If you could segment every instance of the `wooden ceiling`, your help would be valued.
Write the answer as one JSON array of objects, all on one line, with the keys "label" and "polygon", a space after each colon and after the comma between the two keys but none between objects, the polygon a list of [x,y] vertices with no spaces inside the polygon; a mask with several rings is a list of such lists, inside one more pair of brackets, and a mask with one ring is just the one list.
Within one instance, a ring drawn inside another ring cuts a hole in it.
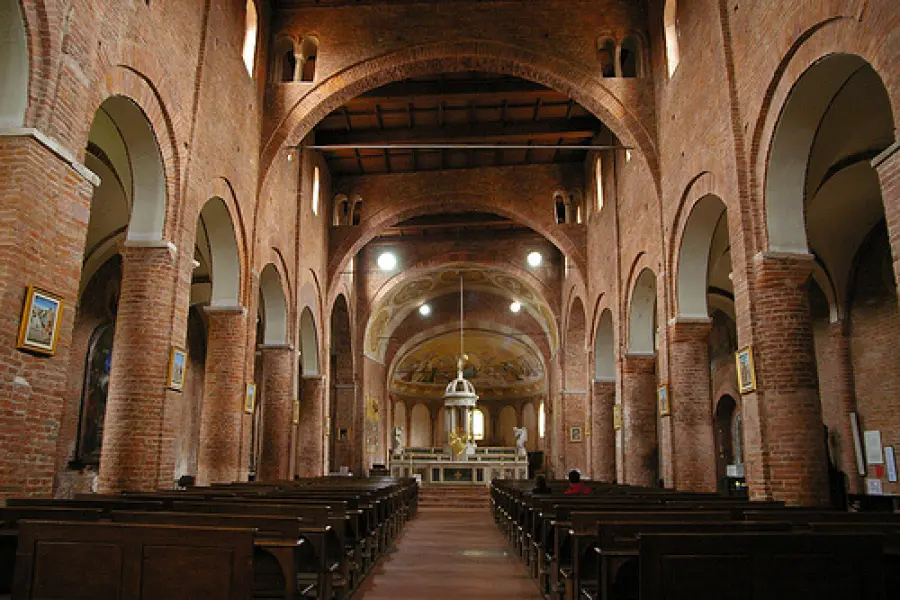
[{"label": "wooden ceiling", "polygon": [[[549,145],[588,146],[607,131],[601,122],[566,95],[532,82],[512,77],[474,72],[464,72],[399,81],[365,93],[328,115],[315,129],[316,146],[349,145],[428,145],[441,144],[534,146]],[[331,173],[336,176],[411,172],[513,165],[579,162],[585,159],[586,151],[579,149],[401,149],[344,148],[324,151]]]}]

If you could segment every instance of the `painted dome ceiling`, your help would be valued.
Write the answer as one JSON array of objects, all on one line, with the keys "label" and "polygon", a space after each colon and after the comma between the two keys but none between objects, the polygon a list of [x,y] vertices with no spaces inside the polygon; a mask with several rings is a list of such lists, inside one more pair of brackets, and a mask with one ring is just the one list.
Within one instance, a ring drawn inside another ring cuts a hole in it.
[{"label": "painted dome ceiling", "polygon": [[[537,353],[533,348],[514,336],[479,330],[473,331],[467,330],[465,334],[465,352],[468,357],[464,375],[474,386],[481,399],[530,397],[542,393],[545,389],[546,380],[543,364]],[[437,398],[442,396],[447,383],[456,377],[456,358],[459,353],[459,331],[451,331],[428,339],[405,352],[395,364],[391,378],[391,391],[402,396]]]}]

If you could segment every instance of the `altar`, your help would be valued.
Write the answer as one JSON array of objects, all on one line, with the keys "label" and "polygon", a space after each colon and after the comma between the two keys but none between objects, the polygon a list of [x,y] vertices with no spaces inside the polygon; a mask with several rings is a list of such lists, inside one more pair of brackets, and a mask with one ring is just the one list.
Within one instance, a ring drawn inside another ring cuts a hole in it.
[{"label": "altar", "polygon": [[474,453],[454,459],[451,453],[439,448],[408,448],[393,456],[390,461],[390,472],[393,477],[419,477],[424,485],[489,485],[493,479],[528,479],[528,467],[527,456],[517,452],[517,448],[505,447],[474,448]]}]

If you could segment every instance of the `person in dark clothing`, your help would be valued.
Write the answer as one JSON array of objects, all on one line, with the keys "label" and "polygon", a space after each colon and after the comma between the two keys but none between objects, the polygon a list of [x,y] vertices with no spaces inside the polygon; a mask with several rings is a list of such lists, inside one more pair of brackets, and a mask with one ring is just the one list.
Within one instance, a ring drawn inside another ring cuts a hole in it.
[{"label": "person in dark clothing", "polygon": [[547,495],[552,493],[552,490],[547,483],[545,475],[537,475],[535,479],[535,486],[532,490],[532,495]]},{"label": "person in dark clothing", "polygon": [[580,472],[573,469],[568,474],[570,485],[565,494],[569,495],[580,494],[591,494],[591,489],[581,481]]}]

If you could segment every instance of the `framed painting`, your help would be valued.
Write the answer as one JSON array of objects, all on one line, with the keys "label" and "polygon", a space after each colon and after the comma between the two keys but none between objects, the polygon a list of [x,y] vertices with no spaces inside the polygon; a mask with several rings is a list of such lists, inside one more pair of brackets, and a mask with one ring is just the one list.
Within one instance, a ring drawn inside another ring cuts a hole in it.
[{"label": "framed painting", "polygon": [[58,296],[34,286],[28,286],[21,319],[17,344],[18,349],[48,356],[55,354],[58,339],[63,307],[63,300]]},{"label": "framed painting", "polygon": [[247,383],[245,391],[244,410],[245,413],[253,413],[255,405],[257,388],[255,383]]},{"label": "framed painting", "polygon": [[613,414],[613,422],[614,430],[620,430],[622,427],[622,404],[615,404]]},{"label": "framed painting", "polygon": [[167,378],[167,388],[177,391],[183,391],[186,374],[186,370],[187,366],[186,361],[187,356],[185,350],[174,346],[171,346]]},{"label": "framed painting", "polygon": [[658,394],[658,405],[659,415],[663,417],[671,415],[671,408],[668,390],[668,385],[663,385],[658,387],[657,396]]},{"label": "framed painting", "polygon": [[579,426],[575,426],[570,428],[570,442],[583,442],[583,428]]},{"label": "framed painting", "polygon": [[752,392],[756,390],[756,380],[752,346],[747,346],[735,352],[735,357],[739,390],[742,394]]}]

